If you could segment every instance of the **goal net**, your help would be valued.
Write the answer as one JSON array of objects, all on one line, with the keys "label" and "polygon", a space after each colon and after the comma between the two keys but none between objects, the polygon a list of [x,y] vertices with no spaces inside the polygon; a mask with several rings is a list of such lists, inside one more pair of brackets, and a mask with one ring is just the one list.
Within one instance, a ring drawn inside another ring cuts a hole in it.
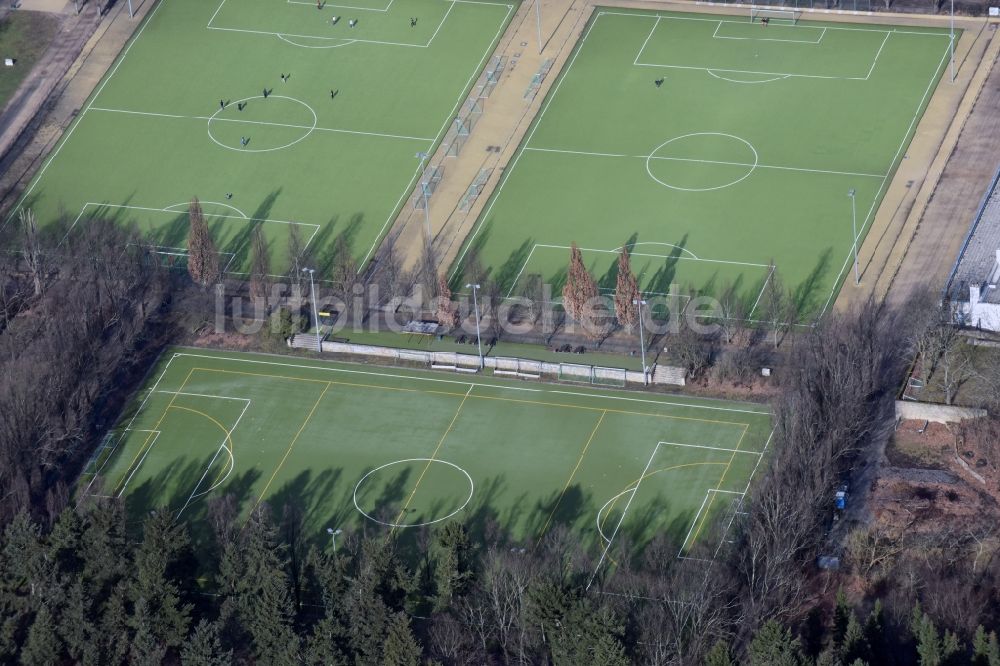
[{"label": "goal net", "polygon": [[771,21],[785,25],[796,25],[802,12],[791,9],[777,9],[757,7],[750,7],[750,21],[753,23],[765,18]]}]

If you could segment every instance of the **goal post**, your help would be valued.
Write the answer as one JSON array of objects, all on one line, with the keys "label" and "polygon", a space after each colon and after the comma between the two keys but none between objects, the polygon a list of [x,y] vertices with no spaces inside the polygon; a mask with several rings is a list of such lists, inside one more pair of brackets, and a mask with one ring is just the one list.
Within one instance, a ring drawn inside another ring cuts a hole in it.
[{"label": "goal post", "polygon": [[758,22],[762,17],[784,25],[796,25],[801,15],[800,11],[793,9],[785,9],[764,7],[750,6],[750,23]]}]

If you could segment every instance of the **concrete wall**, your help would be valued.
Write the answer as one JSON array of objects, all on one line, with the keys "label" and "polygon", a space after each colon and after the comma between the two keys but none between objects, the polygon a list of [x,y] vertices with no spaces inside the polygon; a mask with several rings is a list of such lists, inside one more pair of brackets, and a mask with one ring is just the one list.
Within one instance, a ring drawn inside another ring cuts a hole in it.
[{"label": "concrete wall", "polygon": [[986,411],[982,409],[975,409],[912,401],[897,400],[895,404],[895,410],[897,418],[912,420],[925,420],[944,424],[955,423],[968,419],[986,416]]}]

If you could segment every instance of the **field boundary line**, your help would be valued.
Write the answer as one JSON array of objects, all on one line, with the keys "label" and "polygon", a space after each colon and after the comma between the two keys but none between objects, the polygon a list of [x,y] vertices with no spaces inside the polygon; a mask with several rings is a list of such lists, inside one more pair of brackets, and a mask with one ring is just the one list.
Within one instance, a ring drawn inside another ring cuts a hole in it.
[{"label": "field boundary line", "polygon": [[[402,519],[414,497],[418,489],[420,484],[431,464],[436,458],[445,440],[451,432],[461,412],[475,385],[469,383],[469,387],[464,395],[447,428],[439,440],[435,448],[416,481],[406,501],[400,510],[394,522],[396,525],[400,524]],[[396,527],[390,529],[390,534],[394,532]]]},{"label": "field boundary line", "polygon": [[867,75],[865,76],[865,80],[869,80],[873,72],[879,58],[892,32],[887,32],[878,50],[877,51]]},{"label": "field boundary line", "polygon": [[[497,47],[504,30],[509,26],[509,21],[515,5],[491,2],[487,3],[474,3],[475,4],[488,4],[507,7],[507,12],[489,44],[467,80],[455,104],[432,142],[432,147],[440,147],[440,142],[457,117],[458,110],[468,97],[474,81],[480,74],[487,60]],[[418,165],[403,191],[391,210],[386,220],[375,236],[375,240],[360,263],[358,273],[364,271],[368,261],[383,239],[387,228],[401,213],[404,200],[410,196],[422,171]],[[453,4],[463,0],[452,0]]]},{"label": "field boundary line", "polygon": [[[731,24],[737,22],[720,20],[712,36],[715,39],[721,39],[751,41],[778,42],[794,43],[814,45],[820,44],[826,31],[825,27],[821,28],[813,26],[791,26],[777,25],[774,27],[785,28],[806,28],[812,30],[820,30],[820,36],[816,41],[773,38],[753,37],[735,37],[722,35],[718,35],[718,31],[723,23]],[[744,22],[739,24],[746,25]]]},{"label": "field boundary line", "polygon": [[58,145],[45,162],[38,172],[33,178],[31,183],[13,208],[0,229],[4,229],[9,222],[21,209],[24,203],[41,180],[47,169],[57,157],[85,116],[108,83],[113,77],[133,46],[139,39],[147,26],[151,23],[157,12],[164,3],[159,1],[144,19],[136,34],[130,39],[111,69],[105,76],[101,84],[92,95],[87,105],[73,121],[70,128],[60,140]]},{"label": "field boundary line", "polygon": [[626,516],[631,503],[633,500],[659,448],[659,442],[653,450],[639,479],[636,483],[631,495],[622,512],[622,514],[613,532],[604,549],[595,569],[590,578],[586,587],[587,591],[591,586],[608,554],[608,552]]},{"label": "field boundary line", "polygon": [[305,428],[308,424],[322,400],[325,396],[330,387],[330,382],[326,382],[326,385],[288,446],[285,452],[259,496],[250,513],[251,515],[262,502],[271,484],[283,465]]},{"label": "field boundary line", "polygon": [[747,319],[751,321],[754,314],[762,299],[768,284],[770,282],[777,267],[773,265],[765,278],[760,291],[751,309],[747,315]]},{"label": "field boundary line", "polygon": [[[176,394],[172,396],[170,401],[161,414],[159,418],[153,427],[153,430],[159,430],[160,425],[176,399]],[[149,442],[149,437],[147,436],[146,440],[131,461],[126,469],[126,474],[130,470]],[[185,379],[180,386],[179,391],[183,391],[195,369],[190,369]],[[123,477],[114,487],[113,494],[117,493],[124,479]],[[132,474],[129,474],[128,478],[131,478]]]},{"label": "field boundary line", "polygon": [[[625,396],[615,396],[602,393],[584,393],[554,389],[541,389],[494,384],[472,383],[476,388],[525,391],[533,393],[549,393],[634,402],[687,409],[701,409],[766,416],[770,416],[771,412],[685,403],[669,402]],[[314,366],[299,364],[281,363],[256,359],[242,359],[230,357],[180,352],[176,355],[239,363],[248,363],[319,371],[382,377],[468,386],[471,382],[433,377],[428,377],[375,372],[334,367]],[[253,373],[216,368],[199,367],[198,370],[254,375],[266,377],[327,383],[329,380],[290,377],[260,373]],[[743,426],[748,424],[722,421],[707,421]]]},{"label": "field boundary line", "polygon": [[489,215],[503,188],[509,179],[509,174],[516,169],[517,163],[529,145],[552,101],[556,96],[563,82],[570,72],[590,33],[597,22],[596,18],[591,20],[584,34],[574,48],[574,52],[560,74],[554,86],[547,94],[537,115],[532,122],[532,126],[513,159],[505,169],[500,182],[497,186],[488,203],[481,213],[471,232],[463,242],[464,246],[454,263],[454,267],[449,277],[453,279],[462,266],[463,260]]},{"label": "field boundary line", "polygon": [[571,472],[539,533],[535,545],[535,549],[540,544],[564,496],[566,491],[574,478],[582,462],[588,451],[591,444],[607,413],[605,409],[599,417],[586,442],[574,467]]},{"label": "field boundary line", "polygon": [[[138,462],[132,467],[130,466],[131,471],[128,475],[123,484],[115,488],[115,492],[114,497],[121,498],[131,480],[141,467],[149,452],[152,450],[162,431],[161,430],[149,431],[154,434],[152,441],[148,441],[148,447],[144,441],[144,452]],[[133,458],[133,463],[135,462]]]},{"label": "field boundary line", "polygon": [[[880,186],[874,197],[868,212],[854,239],[855,243],[864,237],[872,221],[878,203],[887,184],[891,183],[890,177],[896,168],[901,154],[908,141],[910,134],[915,128],[917,121],[922,114],[922,110],[935,82],[939,80],[944,65],[947,61],[951,40],[949,39],[938,66],[933,72],[923,95],[917,105],[912,118],[908,127],[904,132],[900,143]],[[821,314],[825,314],[829,309],[833,297],[842,285],[844,274],[849,264],[853,251],[853,244],[848,249],[841,270],[838,274]]]},{"label": "field boundary line", "polygon": [[[646,38],[643,42],[633,62],[633,65],[637,65],[642,53],[655,32],[663,16],[657,15],[655,21]],[[598,13],[598,20],[604,13],[604,12]]]},{"label": "field boundary line", "polygon": [[733,524],[737,515],[748,515],[748,513],[742,510],[746,497],[749,492],[752,480],[763,459],[763,455],[769,446],[774,433],[774,429],[772,429],[766,441],[760,458],[748,477],[747,485],[731,516],[713,556],[712,561],[714,562],[726,541]]}]

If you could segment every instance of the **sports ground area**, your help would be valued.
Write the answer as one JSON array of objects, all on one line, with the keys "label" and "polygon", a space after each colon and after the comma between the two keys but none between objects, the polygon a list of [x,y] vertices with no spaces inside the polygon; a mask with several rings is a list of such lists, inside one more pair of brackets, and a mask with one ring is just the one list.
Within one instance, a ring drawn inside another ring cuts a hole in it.
[{"label": "sports ground area", "polygon": [[264,500],[280,515],[288,503],[304,513],[307,534],[327,540],[326,529],[373,529],[415,535],[411,528],[459,519],[477,536],[493,520],[527,543],[534,543],[556,525],[567,525],[596,556],[616,556],[615,544],[639,548],[657,533],[667,533],[678,545],[678,556],[714,556],[770,440],[770,413],[756,405],[637,394],[589,386],[551,385],[409,370],[375,368],[274,356],[178,349],[164,355],[129,409],[87,466],[78,488],[83,495],[124,497],[131,514],[139,517],[152,507],[167,506],[196,529],[205,527],[208,500],[226,494],[235,496],[243,516]]},{"label": "sports ground area", "polygon": [[951,41],[947,29],[807,21],[794,12],[773,12],[767,26],[745,14],[727,16],[598,8],[452,269],[456,277],[472,261],[489,270],[509,295],[517,295],[531,273],[558,287],[564,282],[570,242],[576,242],[603,289],[614,289],[616,253],[625,244],[632,248],[633,266],[647,294],[690,293],[718,294],[727,286],[736,286],[750,319],[761,318],[761,295],[774,265],[803,316],[825,310],[848,268],[855,234],[851,205],[855,203],[857,239],[863,238],[933,92],[947,67]]},{"label": "sports ground area", "polygon": [[513,5],[475,0],[354,0],[339,3],[292,0],[161,0],[136,32],[7,220],[23,207],[32,209],[43,226],[61,219],[70,228],[98,215],[136,224],[170,261],[185,261],[190,199],[199,196],[221,255],[221,265],[232,273],[246,272],[250,233],[259,224],[271,248],[271,272],[281,273],[288,264],[287,246],[292,225],[323,269],[337,237],[347,241],[359,263],[370,257],[415,181],[420,165],[417,153],[432,151],[447,131],[512,14]]}]

